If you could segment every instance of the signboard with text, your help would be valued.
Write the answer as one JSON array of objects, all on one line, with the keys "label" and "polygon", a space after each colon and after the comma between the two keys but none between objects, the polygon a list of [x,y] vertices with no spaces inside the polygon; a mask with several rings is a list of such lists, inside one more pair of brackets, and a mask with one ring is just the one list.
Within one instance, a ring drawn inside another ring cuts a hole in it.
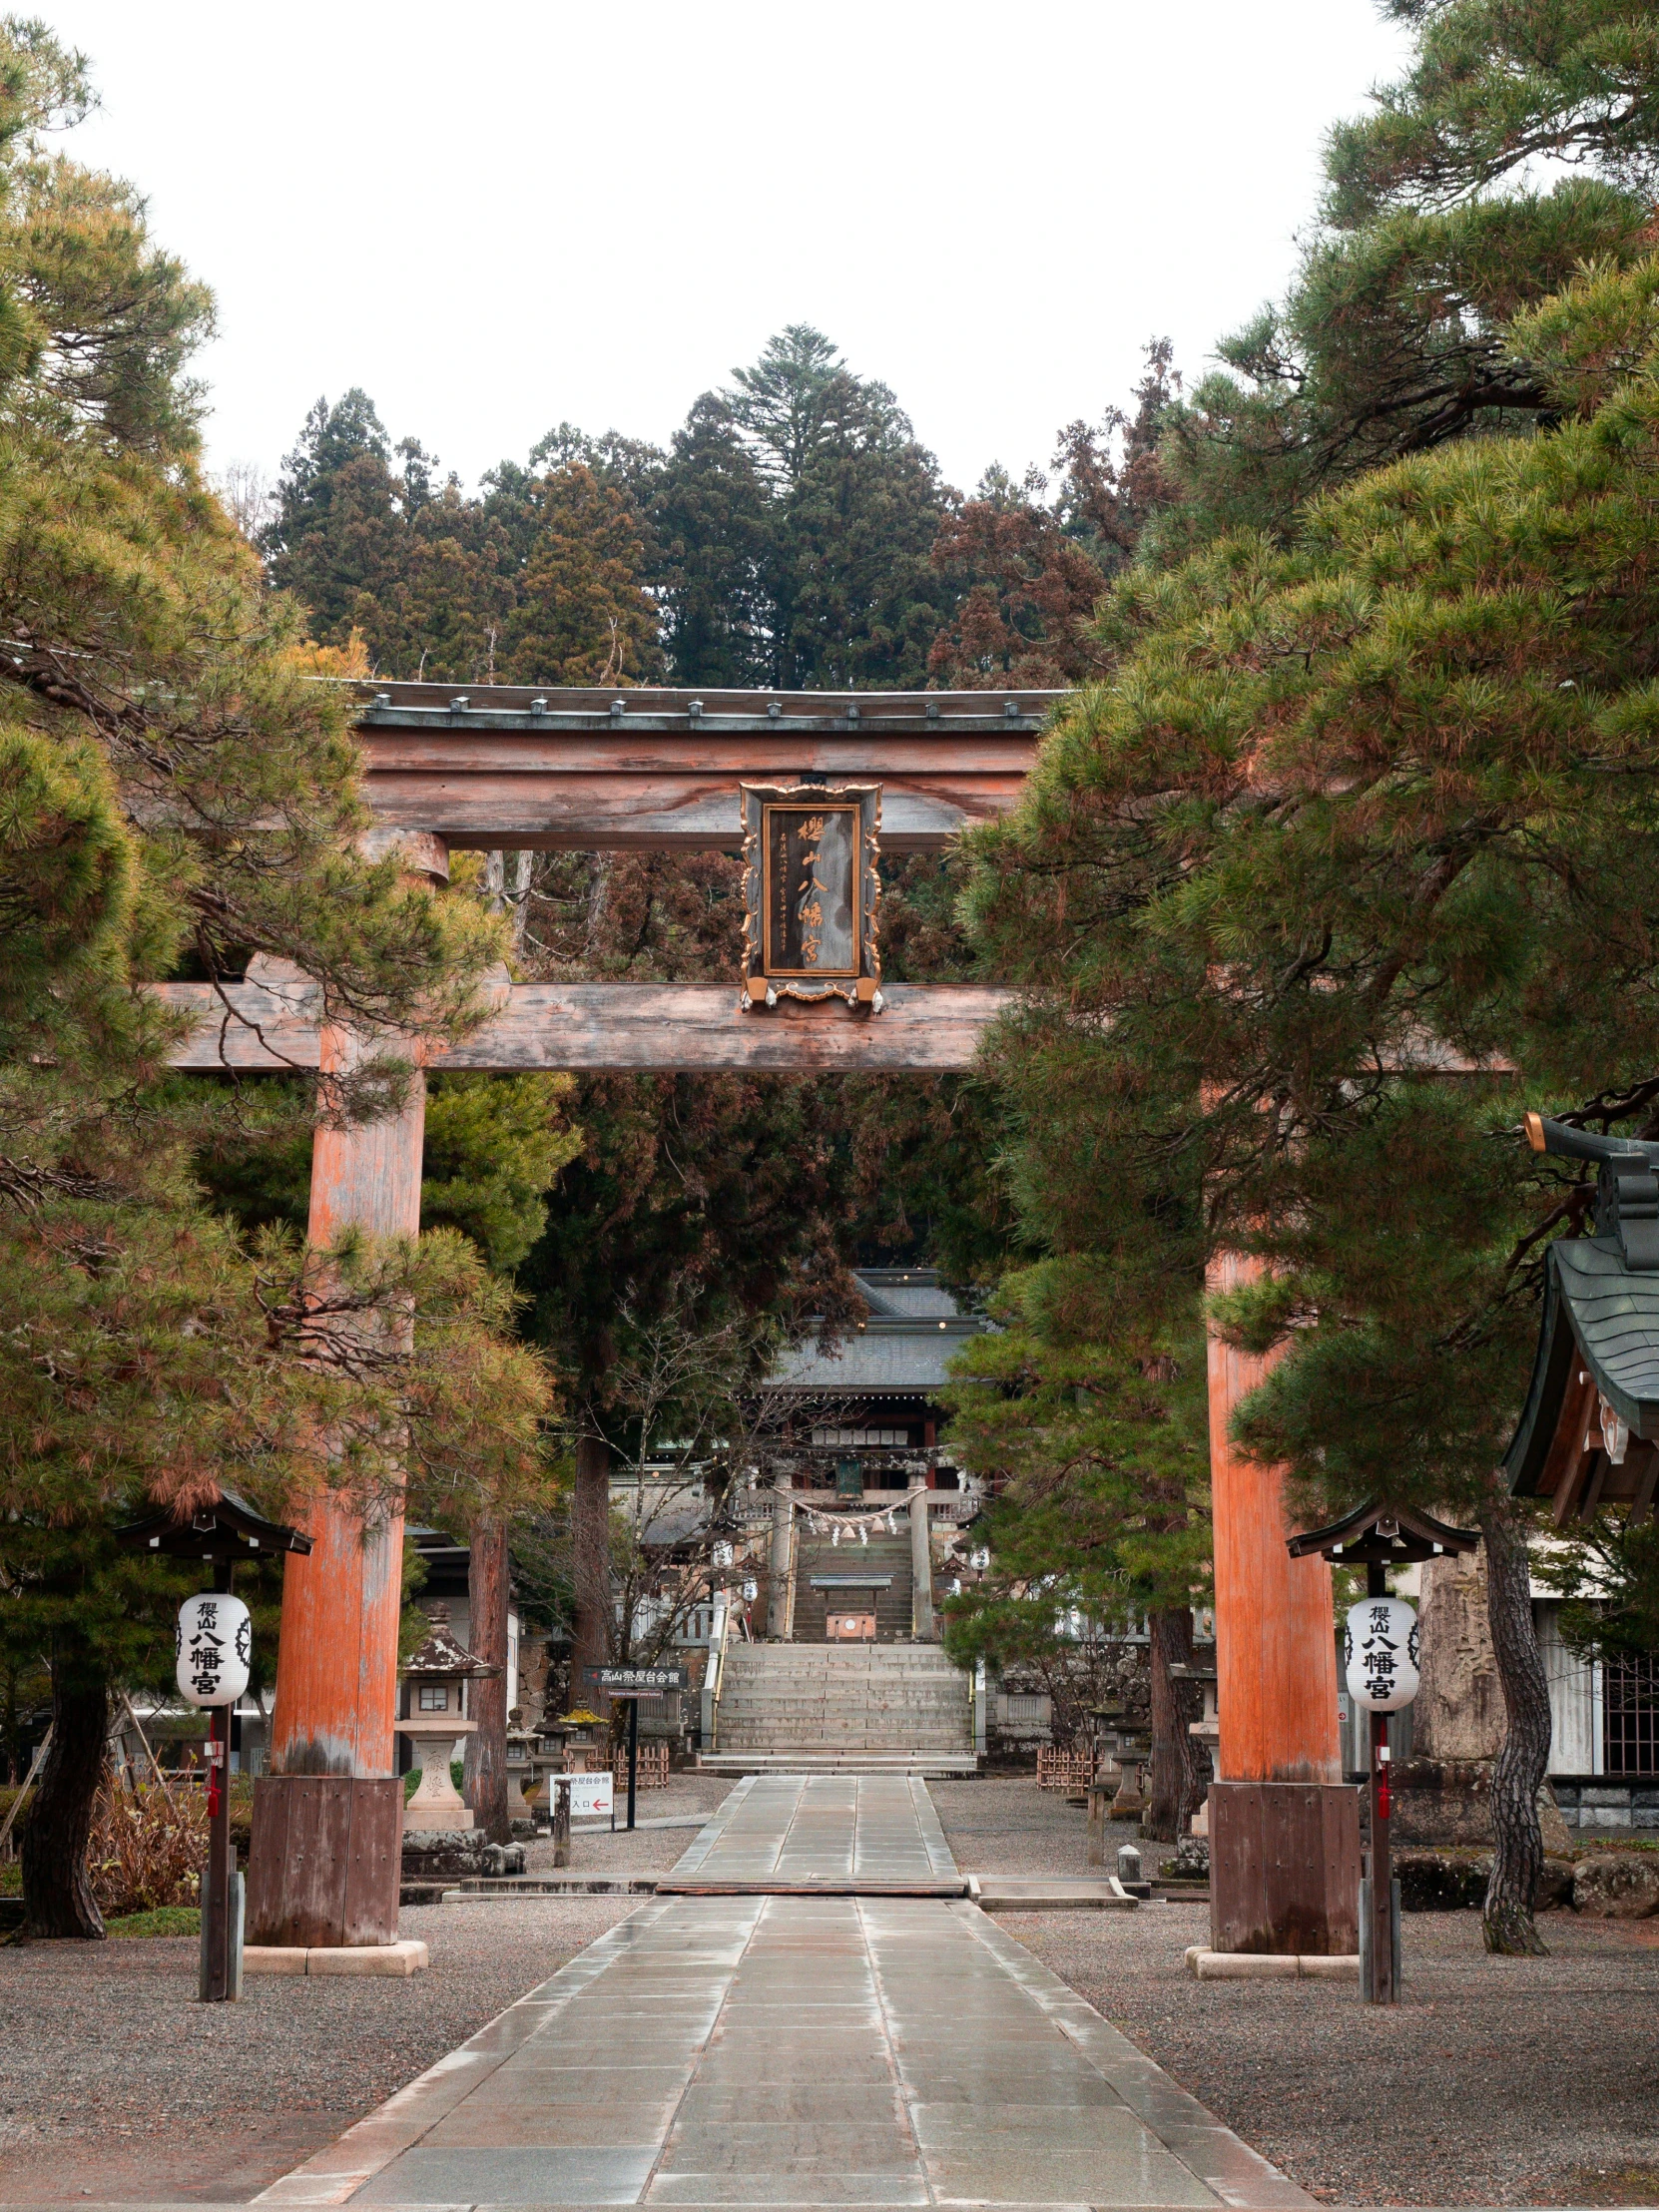
[{"label": "signboard with text", "polygon": [[618,1697],[639,1696],[660,1696],[689,1687],[689,1671],[683,1666],[660,1665],[656,1666],[591,1666],[584,1670],[585,1678],[594,1688]]},{"label": "signboard with text", "polygon": [[745,996],[750,1008],[775,1007],[781,995],[812,1001],[834,995],[877,1012],[881,1007],[877,937],[880,786],[741,786],[744,830],[746,931]]},{"label": "signboard with text", "polygon": [[611,1817],[613,1810],[613,1776],[608,1770],[596,1773],[574,1775],[559,1778],[560,1788],[569,1788],[572,1818]]}]

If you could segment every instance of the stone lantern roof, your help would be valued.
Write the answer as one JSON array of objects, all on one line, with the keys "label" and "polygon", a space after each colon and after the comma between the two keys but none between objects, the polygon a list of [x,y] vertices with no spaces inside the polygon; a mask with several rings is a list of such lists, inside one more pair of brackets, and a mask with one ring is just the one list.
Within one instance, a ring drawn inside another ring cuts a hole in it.
[{"label": "stone lantern roof", "polygon": [[429,1682],[458,1682],[495,1676],[504,1671],[498,1666],[479,1660],[458,1641],[449,1624],[448,1601],[434,1600],[427,1609],[430,1631],[428,1637],[403,1665],[401,1672],[407,1679]]}]

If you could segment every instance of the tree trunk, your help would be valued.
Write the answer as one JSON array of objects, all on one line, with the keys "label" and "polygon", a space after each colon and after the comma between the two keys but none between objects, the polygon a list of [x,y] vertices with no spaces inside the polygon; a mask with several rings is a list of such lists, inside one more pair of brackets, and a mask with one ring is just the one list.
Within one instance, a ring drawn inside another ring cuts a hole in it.
[{"label": "tree trunk", "polygon": [[589,1704],[594,1693],[581,1669],[606,1664],[610,1655],[612,1599],[610,1565],[610,1449],[603,1439],[585,1434],[578,1438],[572,1514],[572,1566],[576,1613],[570,1691],[574,1709]]},{"label": "tree trunk", "polygon": [[76,1671],[60,1652],[52,1665],[52,1740],[38,1777],[21,1844],[22,1884],[30,1933],[43,1937],[104,1938],[106,1929],[91,1891],[87,1861],[92,1810],[106,1762],[109,1719],[108,1684],[101,1671]]},{"label": "tree trunk", "polygon": [[1157,1841],[1174,1842],[1185,1833],[1198,1801],[1196,1747],[1187,1726],[1197,1713],[1191,1685],[1170,1676],[1170,1666],[1193,1664],[1193,1614],[1189,1608],[1155,1612],[1151,1616],[1151,1733],[1150,1802],[1142,1825],[1144,1834]]},{"label": "tree trunk", "polygon": [[468,1585],[470,1646],[474,1656],[500,1671],[472,1682],[469,1693],[470,1713],[477,1726],[464,1742],[464,1794],[481,1833],[492,1843],[505,1844],[511,1841],[506,1760],[509,1565],[506,1523],[490,1516],[481,1516],[471,1527]]},{"label": "tree trunk", "polygon": [[1495,1497],[1480,1516],[1486,1551],[1489,1625],[1507,1720],[1506,1733],[1494,1767],[1490,1798],[1494,1861],[1483,1910],[1483,1933],[1488,1951],[1509,1954],[1542,1954],[1545,1949],[1534,1925],[1533,1910],[1544,1855],[1537,1803],[1547,1766],[1552,1731],[1546,1679],[1536,1640],[1530,1601],[1528,1555],[1524,1531],[1506,1497]]}]

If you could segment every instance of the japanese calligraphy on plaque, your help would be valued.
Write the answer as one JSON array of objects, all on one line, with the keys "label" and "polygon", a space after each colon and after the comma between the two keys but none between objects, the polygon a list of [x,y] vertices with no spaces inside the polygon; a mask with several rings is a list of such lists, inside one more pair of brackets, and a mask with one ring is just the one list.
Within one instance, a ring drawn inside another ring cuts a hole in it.
[{"label": "japanese calligraphy on plaque", "polygon": [[745,978],[747,1002],[774,1005],[782,994],[811,1000],[836,994],[876,1012],[881,1004],[876,934],[879,787],[770,787],[742,786],[745,835],[747,934]]}]

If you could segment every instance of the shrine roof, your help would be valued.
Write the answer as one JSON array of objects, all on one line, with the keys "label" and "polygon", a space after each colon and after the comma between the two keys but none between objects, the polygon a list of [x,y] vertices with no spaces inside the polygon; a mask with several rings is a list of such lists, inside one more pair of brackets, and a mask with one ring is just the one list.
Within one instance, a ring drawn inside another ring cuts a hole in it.
[{"label": "shrine roof", "polygon": [[894,1317],[964,1319],[954,1297],[941,1286],[936,1270],[859,1270],[854,1278],[873,1314]]},{"label": "shrine roof", "polygon": [[1502,1464],[1514,1493],[1552,1497],[1557,1522],[1628,1498],[1637,1517],[1649,1509],[1659,1474],[1659,1144],[1594,1132],[1528,1112],[1525,1129],[1533,1151],[1596,1165],[1592,1235],[1556,1241],[1546,1252],[1543,1314],[1526,1403]]},{"label": "shrine roof", "polygon": [[769,1379],[772,1388],[830,1395],[907,1394],[933,1396],[950,1381],[948,1368],[967,1342],[988,1327],[981,1317],[963,1311],[932,1271],[854,1270],[854,1279],[870,1310],[866,1321],[843,1334],[831,1352],[822,1348],[819,1338],[810,1338],[780,1363]]},{"label": "shrine roof", "polygon": [[500,1675],[502,1669],[477,1658],[458,1641],[450,1625],[447,1601],[437,1600],[425,1608],[430,1625],[430,1633],[418,1649],[403,1663],[399,1671],[403,1676],[456,1680]]},{"label": "shrine roof", "polygon": [[1630,1270],[1614,1238],[1557,1241],[1546,1256],[1544,1313],[1527,1400],[1503,1464],[1515,1491],[1534,1495],[1576,1375],[1580,1371],[1637,1437],[1659,1439],[1659,1273]]},{"label": "shrine roof", "polygon": [[167,1556],[200,1558],[223,1557],[241,1558],[258,1554],[310,1553],[313,1539],[299,1529],[267,1520],[233,1490],[222,1488],[218,1499],[182,1520],[169,1510],[161,1510],[115,1532],[123,1547],[151,1551]]}]

